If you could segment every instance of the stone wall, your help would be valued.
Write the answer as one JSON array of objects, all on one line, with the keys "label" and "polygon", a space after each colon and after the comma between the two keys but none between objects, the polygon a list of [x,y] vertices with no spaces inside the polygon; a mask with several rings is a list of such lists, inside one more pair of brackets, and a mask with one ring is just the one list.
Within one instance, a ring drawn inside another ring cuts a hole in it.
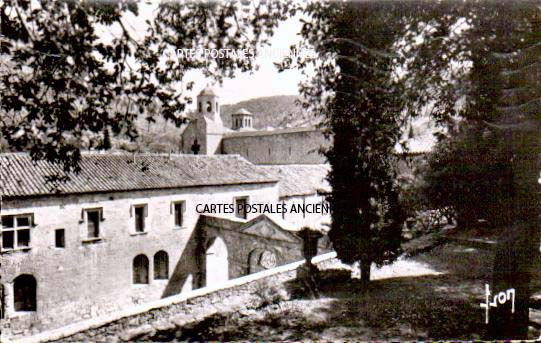
[{"label": "stone wall", "polygon": [[230,133],[223,137],[222,142],[222,154],[238,154],[255,164],[321,164],[326,163],[326,158],[318,152],[321,146],[326,146],[330,143],[325,138],[320,130],[309,128],[293,128],[273,131],[266,131]]},{"label": "stone wall", "polygon": [[181,138],[181,152],[185,154],[193,154],[193,151],[191,149],[194,142],[197,139],[200,149],[199,154],[207,154],[206,146],[207,148],[206,131],[206,124],[204,118],[199,118],[189,123],[183,132]]},{"label": "stone wall", "polygon": [[[184,291],[189,291],[201,285],[199,274],[200,270],[194,258],[195,252],[194,230],[199,217],[194,206],[199,203],[231,203],[234,197],[249,196],[254,202],[269,203],[276,202],[278,198],[278,187],[276,183],[209,187],[196,187],[172,190],[124,192],[70,196],[62,196],[3,201],[2,215],[33,213],[36,226],[31,229],[31,249],[2,253],[0,271],[2,285],[5,291],[5,318],[1,320],[2,338],[27,336],[79,321],[97,317],[135,305],[155,300]],[[37,311],[25,312],[15,311],[13,301],[13,281],[20,274],[30,274],[37,280]],[[103,220],[100,224],[100,240],[87,241],[87,225],[83,218],[85,208],[103,208]],[[133,258],[144,253],[149,260],[149,284],[133,284]],[[153,280],[153,258],[157,251],[165,251],[169,258],[169,280]],[[146,232],[142,234],[134,232],[134,216],[129,214],[135,204],[147,204]],[[172,201],[185,201],[186,207],[183,227],[176,228],[171,208]],[[65,248],[55,248],[55,229],[65,228]]]},{"label": "stone wall", "polygon": [[[114,313],[108,316],[83,322],[23,339],[19,342],[40,342],[45,341],[78,342],[112,342],[138,340],[137,338],[146,335],[152,335],[155,331],[173,329],[204,318],[215,313],[235,311],[262,301],[257,295],[262,283],[266,285],[280,284],[295,279],[297,268],[302,265],[304,261],[300,261],[231,280],[217,287],[207,287],[135,307],[125,311]],[[332,252],[314,258],[312,262],[321,268],[336,263],[336,254]]]},{"label": "stone wall", "polygon": [[[273,234],[275,224],[269,222],[264,219],[252,224],[250,228],[252,232],[263,232],[267,234],[256,234],[239,231],[238,228],[229,228],[224,225],[217,226],[204,222],[201,227],[203,237],[202,242],[208,242],[217,237],[221,237],[225,242],[227,247],[229,260],[229,278],[239,278],[255,271],[260,271],[266,268],[260,263],[261,255],[265,252],[270,255],[274,263],[267,268],[278,266],[297,261],[302,259],[302,240],[293,234],[285,231],[281,232],[277,231]],[[203,256],[203,264],[205,256]]]}]

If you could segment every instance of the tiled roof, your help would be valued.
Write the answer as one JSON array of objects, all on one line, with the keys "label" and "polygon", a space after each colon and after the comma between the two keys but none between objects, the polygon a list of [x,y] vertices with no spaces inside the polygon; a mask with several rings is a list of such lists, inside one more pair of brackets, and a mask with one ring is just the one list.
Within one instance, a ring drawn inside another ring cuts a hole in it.
[{"label": "tiled roof", "polygon": [[33,161],[27,153],[2,153],[0,157],[0,178],[1,194],[5,197],[32,196],[38,195],[86,193],[151,189],[179,188],[183,187],[217,185],[259,183],[275,182],[279,179],[270,172],[251,163],[237,155],[200,156],[188,155],[136,154],[82,154],[81,173],[70,175],[69,181],[52,183],[47,181],[48,177],[61,170],[59,166],[43,161]]},{"label": "tiled roof", "polygon": [[319,129],[310,125],[309,127],[297,127],[280,129],[272,130],[266,131],[268,130],[261,130],[244,132],[234,131],[226,133],[223,138],[224,139],[251,136],[260,136],[277,135],[293,133],[304,132],[308,132],[319,131]]},{"label": "tiled roof", "polygon": [[261,166],[270,172],[274,173],[280,178],[279,189],[280,197],[285,197],[316,194],[319,191],[330,191],[330,186],[325,178],[330,169],[330,166],[326,164],[304,164],[302,165],[283,165]]}]

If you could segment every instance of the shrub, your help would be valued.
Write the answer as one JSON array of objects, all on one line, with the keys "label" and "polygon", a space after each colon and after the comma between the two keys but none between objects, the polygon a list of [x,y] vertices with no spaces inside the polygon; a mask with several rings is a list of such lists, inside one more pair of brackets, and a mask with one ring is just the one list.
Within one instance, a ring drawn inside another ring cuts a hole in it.
[{"label": "shrub", "polygon": [[504,146],[481,126],[464,127],[455,137],[449,138],[441,142],[429,159],[424,178],[423,193],[432,209],[452,209],[459,226],[468,225],[484,220],[491,226],[505,225],[510,221],[508,208],[511,189],[511,177],[510,158]]},{"label": "shrub", "polygon": [[255,295],[261,300],[257,308],[262,308],[270,305],[274,305],[279,304],[284,301],[288,301],[290,299],[290,295],[288,293],[284,288],[279,285],[273,284],[268,284],[262,281],[258,281],[256,285],[254,292],[254,296]]}]

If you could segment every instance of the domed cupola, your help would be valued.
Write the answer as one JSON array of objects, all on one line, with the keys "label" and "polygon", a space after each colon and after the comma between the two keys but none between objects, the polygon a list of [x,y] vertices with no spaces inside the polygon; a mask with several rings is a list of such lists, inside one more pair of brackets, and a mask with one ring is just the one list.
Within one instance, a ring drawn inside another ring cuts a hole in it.
[{"label": "domed cupola", "polygon": [[252,129],[253,114],[243,108],[241,108],[241,109],[232,114],[232,129],[235,130],[248,129]]}]

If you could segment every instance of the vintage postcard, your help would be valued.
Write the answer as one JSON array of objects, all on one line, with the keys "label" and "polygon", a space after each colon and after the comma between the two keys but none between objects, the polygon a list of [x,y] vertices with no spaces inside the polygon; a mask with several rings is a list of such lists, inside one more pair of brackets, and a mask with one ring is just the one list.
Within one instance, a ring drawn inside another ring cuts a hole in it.
[{"label": "vintage postcard", "polygon": [[541,334],[541,0],[367,0],[363,1],[271,0],[191,1],[111,0],[1,0],[0,9],[0,342],[361,341],[452,341],[539,340]]}]

